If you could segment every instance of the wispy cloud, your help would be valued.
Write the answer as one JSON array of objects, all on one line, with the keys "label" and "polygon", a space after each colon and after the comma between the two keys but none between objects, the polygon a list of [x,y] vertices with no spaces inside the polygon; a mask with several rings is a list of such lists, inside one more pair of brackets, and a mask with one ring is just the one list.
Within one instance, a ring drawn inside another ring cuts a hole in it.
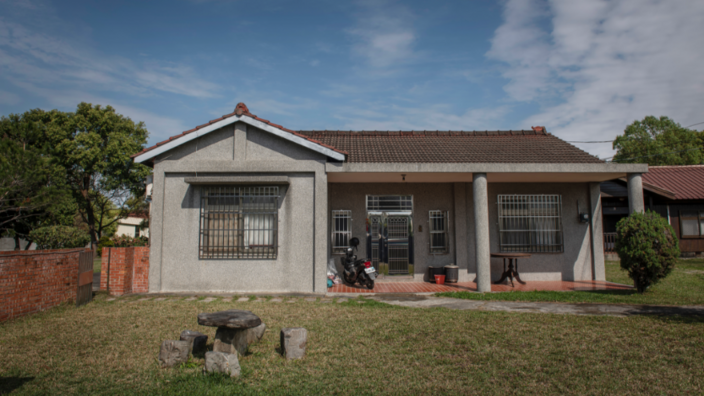
[{"label": "wispy cloud", "polygon": [[354,54],[365,58],[369,65],[379,68],[383,68],[406,61],[414,56],[413,45],[417,38],[411,22],[416,18],[406,7],[389,1],[364,1],[359,3],[362,9],[357,18],[356,26],[347,30],[354,42],[353,49]]},{"label": "wispy cloud", "polygon": [[197,73],[187,66],[169,63],[147,63],[137,64],[130,60],[105,54],[96,49],[87,48],[83,43],[77,43],[69,38],[57,36],[48,32],[42,32],[13,21],[5,17],[0,17],[0,66],[5,78],[12,82],[20,81],[31,84],[47,84],[89,88],[93,90],[104,90],[121,92],[143,96],[164,92],[199,98],[215,97],[220,89],[218,85],[198,77]]},{"label": "wispy cloud", "polygon": [[[542,104],[542,111],[524,120],[526,124],[547,125],[549,130],[568,140],[599,140],[612,139],[630,123],[647,115],[667,115],[685,125],[703,121],[702,102],[704,95],[704,74],[700,72],[704,61],[704,2],[675,2],[659,0],[587,1],[566,1],[510,0],[505,3],[503,24],[496,30],[488,57],[506,63],[503,75],[509,81],[503,89],[516,101],[535,101]],[[603,157],[612,155],[611,146],[607,144],[601,146],[590,145],[583,148]]]}]

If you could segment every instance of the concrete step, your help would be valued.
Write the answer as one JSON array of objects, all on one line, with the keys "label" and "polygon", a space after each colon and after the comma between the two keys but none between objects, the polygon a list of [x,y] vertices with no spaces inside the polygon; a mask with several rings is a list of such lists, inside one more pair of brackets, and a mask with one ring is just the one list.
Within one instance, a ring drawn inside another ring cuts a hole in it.
[{"label": "concrete step", "polygon": [[415,278],[411,275],[385,275],[381,274],[376,278],[376,282],[382,283],[403,282],[413,282]]}]

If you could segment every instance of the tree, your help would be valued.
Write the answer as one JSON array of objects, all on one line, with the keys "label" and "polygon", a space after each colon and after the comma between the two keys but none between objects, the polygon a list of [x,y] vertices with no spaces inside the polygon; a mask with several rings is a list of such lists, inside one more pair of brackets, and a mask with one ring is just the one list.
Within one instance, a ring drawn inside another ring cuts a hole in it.
[{"label": "tree", "polygon": [[[130,119],[119,114],[110,106],[103,107],[80,102],[75,113],[54,112],[51,122],[47,124],[47,137],[52,146],[52,161],[64,169],[68,188],[77,204],[79,214],[88,227],[92,246],[95,250],[104,228],[129,215],[136,197],[142,196],[144,192],[144,182],[150,170],[145,166],[133,163],[130,156],[140,151],[147,141],[148,133],[142,122],[136,124]],[[101,209],[111,206],[108,210],[115,214],[114,218],[106,223],[100,217]]]},{"label": "tree", "polygon": [[704,137],[702,133],[684,128],[677,123],[667,117],[646,116],[642,121],[637,121],[626,127],[623,135],[617,137],[613,144],[613,148],[618,151],[612,162],[627,163],[646,163],[651,166],[662,165],[692,165],[704,163]]},{"label": "tree", "polygon": [[639,293],[643,293],[650,286],[657,283],[671,272],[680,253],[677,238],[672,228],[665,219],[655,212],[648,211],[644,213],[635,212],[628,217],[621,219],[617,224],[617,235],[615,247],[620,259],[621,267],[628,272],[629,277],[634,281],[634,285]]},{"label": "tree", "polygon": [[0,230],[3,235],[14,237],[19,249],[19,238],[27,238],[30,231],[47,223],[65,220],[67,205],[70,219],[71,203],[66,201],[68,197],[63,191],[64,172],[62,168],[51,163],[50,146],[45,137],[45,125],[52,115],[41,110],[31,110],[21,115],[13,114],[0,118],[0,152],[4,153],[0,159]]}]

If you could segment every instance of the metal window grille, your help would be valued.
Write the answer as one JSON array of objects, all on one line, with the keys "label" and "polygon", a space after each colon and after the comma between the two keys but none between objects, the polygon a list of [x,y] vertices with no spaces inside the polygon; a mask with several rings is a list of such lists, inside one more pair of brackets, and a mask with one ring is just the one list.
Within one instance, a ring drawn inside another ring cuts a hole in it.
[{"label": "metal window grille", "polygon": [[561,195],[498,195],[498,203],[500,244],[502,252],[563,252],[563,235],[561,218],[562,214]]},{"label": "metal window grille", "polygon": [[443,254],[448,252],[448,228],[449,212],[444,212],[437,210],[433,210],[429,212],[430,234],[430,254]]},{"label": "metal window grille", "polygon": [[413,207],[412,195],[404,196],[391,195],[387,196],[377,196],[369,195],[367,198],[367,211],[410,211]]},{"label": "metal window grille", "polygon": [[352,236],[351,217],[351,210],[333,210],[332,213],[333,226],[332,235],[332,244],[333,254],[338,253],[344,253]]},{"label": "metal window grille", "polygon": [[204,259],[276,259],[278,250],[278,213],[279,191],[278,187],[249,187],[227,186],[203,187],[201,196],[199,258]]}]

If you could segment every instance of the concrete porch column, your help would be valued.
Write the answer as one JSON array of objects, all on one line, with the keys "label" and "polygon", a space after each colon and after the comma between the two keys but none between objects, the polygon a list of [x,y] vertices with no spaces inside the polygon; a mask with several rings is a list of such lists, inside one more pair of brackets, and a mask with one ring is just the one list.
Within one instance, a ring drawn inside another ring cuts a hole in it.
[{"label": "concrete porch column", "polygon": [[491,286],[489,227],[488,197],[487,178],[486,173],[473,173],[473,189],[475,240],[475,250],[476,258],[477,278],[476,282],[478,287],[478,292],[491,292]]},{"label": "concrete porch column", "polygon": [[639,212],[644,213],[644,203],[643,194],[642,177],[640,173],[629,173],[627,177],[628,198],[629,202],[629,213]]}]

